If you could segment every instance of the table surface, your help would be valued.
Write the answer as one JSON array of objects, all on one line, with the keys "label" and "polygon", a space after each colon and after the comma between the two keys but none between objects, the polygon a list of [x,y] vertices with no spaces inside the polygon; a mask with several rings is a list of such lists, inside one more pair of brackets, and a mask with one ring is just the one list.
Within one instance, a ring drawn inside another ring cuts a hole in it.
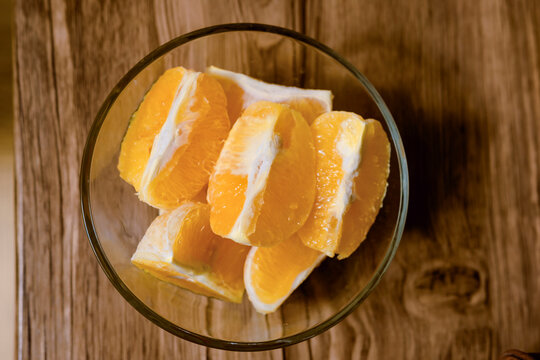
[{"label": "table surface", "polygon": [[6,100],[0,102],[0,227],[2,231],[0,237],[0,282],[2,286],[0,293],[0,359],[8,360],[13,359],[15,346],[15,334],[14,330],[15,318],[15,229],[14,206],[14,168],[13,129],[12,84],[11,47],[12,37],[10,29],[12,20],[11,13],[11,1],[0,1],[0,98]]},{"label": "table surface", "polygon": [[[15,3],[14,66],[18,304],[17,346],[19,358],[82,359],[232,358],[278,359],[287,358],[436,359],[440,358],[495,359],[507,347],[540,352],[540,1],[455,0],[427,2],[423,0],[267,1],[108,1],[20,0]],[[374,83],[392,111],[402,135],[410,166],[411,196],[407,224],[397,256],[375,292],[358,309],[333,329],[308,341],[283,349],[253,354],[226,352],[192,344],[164,332],[129,306],[105,277],[92,253],[81,222],[78,185],[79,166],[86,135],[99,106],[119,78],[145,54],[175,36],[209,25],[243,21],[263,22],[291,28],[318,39],[345,56]]]}]

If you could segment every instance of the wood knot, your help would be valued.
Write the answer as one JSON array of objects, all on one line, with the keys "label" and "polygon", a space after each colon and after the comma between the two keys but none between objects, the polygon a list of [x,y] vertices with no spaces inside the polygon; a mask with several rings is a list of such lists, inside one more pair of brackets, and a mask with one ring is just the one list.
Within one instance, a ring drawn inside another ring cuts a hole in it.
[{"label": "wood knot", "polygon": [[429,269],[420,274],[414,281],[413,285],[420,302],[425,303],[433,303],[435,302],[442,303],[450,301],[469,302],[471,298],[479,289],[481,285],[480,278],[480,274],[477,270],[463,266],[449,266],[447,267],[441,267],[433,269]]},{"label": "wood knot", "polygon": [[468,264],[463,262],[435,261],[423,267],[407,276],[405,288],[405,304],[408,310],[416,315],[437,317],[444,313],[450,312],[464,314],[470,311],[478,311],[478,308],[486,305],[486,272],[477,264]]}]

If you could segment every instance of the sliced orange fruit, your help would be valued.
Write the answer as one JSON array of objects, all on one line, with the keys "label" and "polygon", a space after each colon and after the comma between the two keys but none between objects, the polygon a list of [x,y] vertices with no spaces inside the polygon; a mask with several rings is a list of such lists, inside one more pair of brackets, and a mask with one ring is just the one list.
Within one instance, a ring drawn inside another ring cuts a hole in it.
[{"label": "sliced orange fruit", "polygon": [[292,110],[286,105],[262,101],[250,105],[234,125],[226,141],[209,182],[208,199],[211,209],[210,223],[213,231],[217,234],[243,244],[258,246],[270,246],[288,238],[303,225],[311,209],[315,195],[315,151],[309,127],[299,112]]},{"label": "sliced orange fruit", "polygon": [[159,78],[146,95],[133,117],[121,146],[118,167],[121,177],[134,186],[141,200],[155,207],[163,209],[175,209],[182,201],[194,197],[206,184],[230,127],[228,118],[226,97],[219,82],[205,74],[178,67],[168,70]]},{"label": "sliced orange fruit", "polygon": [[249,248],[218,236],[211,231],[209,222],[210,206],[206,204],[191,202],[186,202],[176,209],[159,216],[151,224],[132,258],[132,262],[137,266],[162,280],[169,282],[197,293],[234,302],[241,302],[244,289],[243,278],[243,267]]},{"label": "sliced orange fruit", "polygon": [[206,184],[200,192],[192,198],[191,197],[191,201],[195,202],[206,203],[207,203],[207,196],[208,184]]},{"label": "sliced orange fruit", "polygon": [[291,106],[291,108],[300,112],[310,125],[315,118],[324,113],[332,110],[332,100],[333,96],[330,90],[322,90],[304,89],[295,87],[291,87],[267,83],[253,78],[246,75],[218,68],[219,67],[211,66],[205,71],[219,81],[224,89],[227,96],[229,117],[232,125],[248,106],[258,101],[268,101],[287,104]]},{"label": "sliced orange fruit", "polygon": [[307,247],[302,242],[296,234],[290,238],[272,247],[253,247],[247,257],[244,269],[244,281],[249,299],[257,311],[261,313],[267,313],[274,312],[289,296],[309,275],[313,270],[326,256],[320,252]]},{"label": "sliced orange fruit", "polygon": [[310,216],[298,234],[305,245],[322,252],[331,257],[338,253],[339,260],[351,255],[365,238],[381,207],[386,191],[389,171],[390,145],[386,134],[380,123],[375,120],[365,120],[358,115],[347,112],[329,112],[317,118],[311,127],[317,153],[317,195]]}]

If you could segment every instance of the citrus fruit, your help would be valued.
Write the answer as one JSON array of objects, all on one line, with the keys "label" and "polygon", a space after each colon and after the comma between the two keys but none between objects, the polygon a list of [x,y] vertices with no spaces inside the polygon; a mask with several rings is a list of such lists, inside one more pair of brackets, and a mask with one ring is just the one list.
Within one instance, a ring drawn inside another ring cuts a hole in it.
[{"label": "citrus fruit", "polygon": [[166,71],[150,89],[132,118],[121,147],[118,165],[120,176],[134,187],[141,200],[155,207],[165,209],[174,209],[183,201],[191,198],[201,191],[206,183],[221,149],[230,127],[226,109],[227,105],[225,94],[220,84],[213,78],[205,74],[185,69],[180,66]]},{"label": "citrus fruit", "polygon": [[355,113],[335,111],[322,115],[315,120],[311,127],[317,153],[317,194],[313,208],[306,223],[298,233],[305,245],[322,252],[331,257],[338,253],[339,260],[351,255],[365,238],[381,207],[386,192],[390,155],[390,145],[385,131],[377,120],[365,120]]},{"label": "citrus fruit", "polygon": [[249,247],[238,244],[233,241],[219,237],[211,231],[209,223],[210,208],[208,204],[186,202],[176,209],[159,216],[153,221],[137,248],[132,258],[132,262],[140,268],[161,279],[200,294],[211,296],[234,302],[241,302],[244,289],[243,280],[243,266]]},{"label": "citrus fruit", "polygon": [[324,90],[303,89],[295,87],[291,87],[267,83],[253,78],[246,75],[218,68],[219,67],[211,66],[207,68],[206,72],[220,82],[226,94],[228,103],[228,112],[231,124],[237,119],[247,107],[255,102],[264,100],[279,103],[289,104],[291,108],[300,112],[309,124],[318,116],[324,113],[332,110],[332,91]]},{"label": "citrus fruit", "polygon": [[304,120],[301,114],[285,105],[262,101],[250,105],[233,126],[215,166],[214,172],[210,178],[208,190],[208,201],[211,206],[210,222],[213,231],[217,234],[243,244],[257,246],[270,246],[288,238],[303,225],[311,209],[315,195],[315,151],[309,126]]},{"label": "citrus fruit", "polygon": [[206,203],[207,203],[207,194],[208,184],[206,184],[198,194],[191,198],[191,201],[195,202]]},{"label": "citrus fruit", "polygon": [[322,253],[305,246],[296,234],[272,247],[252,247],[247,257],[244,268],[244,282],[249,299],[257,311],[261,313],[269,313],[275,311],[288,297],[309,275],[312,271],[326,256]]}]

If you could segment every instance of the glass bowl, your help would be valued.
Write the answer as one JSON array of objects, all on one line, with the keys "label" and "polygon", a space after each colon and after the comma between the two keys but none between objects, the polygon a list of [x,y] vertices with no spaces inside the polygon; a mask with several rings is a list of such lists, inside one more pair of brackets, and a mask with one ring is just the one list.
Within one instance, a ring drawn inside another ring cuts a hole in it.
[{"label": "glass bowl", "polygon": [[[118,83],[105,100],[91,128],[83,155],[80,178],[81,204],[84,223],[93,250],[101,267],[121,295],[139,312],[160,327],[177,336],[205,346],[238,351],[266,350],[290,345],[310,338],[330,328],[350,313],[370,294],[388,267],[396,251],[404,228],[408,199],[408,175],[405,155],[398,130],[386,105],[371,83],[355,68],[330,48],[297,32],[274,26],[247,23],[221,25],[204,28],[176,38],[154,50],[133,67]],[[139,201],[132,187],[120,178],[116,167],[121,143],[131,116],[152,84],[167,68],[179,65],[200,71],[211,65],[246,74],[268,82],[307,88],[330,89],[334,95],[334,109],[356,112],[364,117],[380,120],[391,138],[392,149],[390,177],[384,204],[366,239],[355,253],[345,260],[326,259],[274,314],[262,315],[255,311],[245,295],[243,304],[234,304],[195,294],[151,277],[131,264],[130,259],[150,222],[157,216],[157,210]]]}]

